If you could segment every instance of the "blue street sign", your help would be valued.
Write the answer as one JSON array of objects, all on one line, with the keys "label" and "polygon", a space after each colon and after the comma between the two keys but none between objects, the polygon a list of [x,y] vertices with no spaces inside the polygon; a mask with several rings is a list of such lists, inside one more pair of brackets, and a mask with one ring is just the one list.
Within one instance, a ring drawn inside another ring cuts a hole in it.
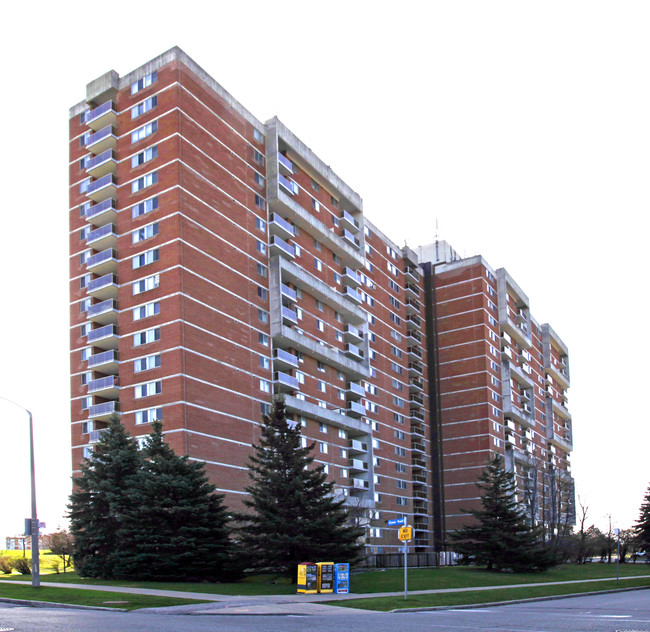
[{"label": "blue street sign", "polygon": [[387,523],[388,526],[399,526],[406,525],[406,518],[400,518],[398,519],[388,520]]}]

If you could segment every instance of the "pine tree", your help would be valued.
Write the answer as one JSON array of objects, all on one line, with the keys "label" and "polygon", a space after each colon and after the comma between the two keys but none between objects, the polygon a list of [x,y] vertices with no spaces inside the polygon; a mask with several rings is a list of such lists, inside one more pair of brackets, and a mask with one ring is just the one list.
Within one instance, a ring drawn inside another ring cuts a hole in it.
[{"label": "pine tree", "polygon": [[272,568],[295,578],[298,563],[308,561],[355,562],[360,554],[361,546],[358,541],[364,530],[349,523],[343,500],[335,500],[333,492],[333,482],[328,482],[323,466],[312,467],[315,458],[310,454],[314,446],[301,447],[300,427],[287,424],[284,400],[280,399],[275,402],[269,415],[264,416],[261,437],[250,460],[250,476],[253,482],[246,490],[251,496],[243,502],[253,512],[239,517],[244,523],[240,531],[240,547],[246,552],[250,566],[260,568]]},{"label": "pine tree", "polygon": [[227,526],[228,518],[222,495],[215,495],[215,486],[208,482],[204,463],[190,461],[187,456],[180,456],[164,441],[161,422],[154,422],[142,452],[144,463],[128,493],[129,497],[128,509],[120,523],[122,546],[115,558],[115,577],[140,580],[179,581],[223,580],[228,569],[230,547]]},{"label": "pine tree", "polygon": [[640,551],[645,551],[648,556],[650,553],[650,485],[647,490],[640,508],[639,519],[633,528],[634,532],[634,541]]},{"label": "pine tree", "polygon": [[113,415],[108,422],[108,427],[101,435],[90,457],[80,464],[81,475],[74,479],[75,488],[70,497],[69,512],[71,531],[74,537],[74,563],[77,571],[81,576],[109,578],[114,577],[115,558],[121,544],[120,536],[121,522],[129,501],[127,492],[134,483],[134,478],[142,465],[142,457],[134,440],[129,436],[117,415]]},{"label": "pine tree", "polygon": [[516,485],[513,473],[505,471],[503,459],[497,454],[490,462],[479,478],[477,485],[481,491],[481,501],[482,509],[467,512],[475,518],[475,523],[466,526],[451,535],[454,550],[463,555],[464,561],[486,566],[490,570],[503,570],[507,569],[515,571],[536,570],[545,570],[556,563],[553,555],[543,542],[539,530],[527,523],[525,516],[516,499]]}]

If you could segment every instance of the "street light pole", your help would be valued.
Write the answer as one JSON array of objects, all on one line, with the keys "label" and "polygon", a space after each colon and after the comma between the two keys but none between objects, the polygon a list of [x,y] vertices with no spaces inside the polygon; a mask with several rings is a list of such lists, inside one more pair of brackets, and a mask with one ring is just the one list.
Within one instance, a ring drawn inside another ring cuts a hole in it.
[{"label": "street light pole", "polygon": [[39,545],[39,524],[37,514],[36,502],[35,479],[34,439],[33,436],[33,419],[31,411],[11,400],[0,395],[0,399],[13,404],[27,413],[29,417],[30,456],[31,495],[31,528],[32,550],[32,587],[40,587]]}]

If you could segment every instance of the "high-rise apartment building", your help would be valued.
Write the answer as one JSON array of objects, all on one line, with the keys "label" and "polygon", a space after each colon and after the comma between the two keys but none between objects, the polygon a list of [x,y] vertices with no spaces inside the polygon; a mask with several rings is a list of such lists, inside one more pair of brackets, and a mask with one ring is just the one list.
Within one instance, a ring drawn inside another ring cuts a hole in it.
[{"label": "high-rise apartment building", "polygon": [[[314,442],[316,455],[355,514],[367,524],[368,546],[387,551],[398,545],[395,533],[385,529],[385,520],[406,514],[415,528],[415,545],[420,551],[442,546],[446,517],[452,529],[458,499],[473,499],[470,483],[492,452],[512,447],[511,468],[526,454],[526,425],[514,416],[510,433],[506,398],[513,410],[523,411],[519,363],[506,369],[501,336],[510,335],[512,353],[518,353],[519,311],[528,301],[505,272],[480,279],[498,294],[496,324],[491,326],[487,307],[482,333],[496,335],[495,371],[486,356],[485,380],[492,374],[504,387],[485,386],[503,399],[495,402],[503,416],[466,410],[475,430],[456,425],[454,398],[463,398],[463,375],[445,359],[450,326],[444,294],[454,295],[457,260],[449,263],[397,245],[366,219],[360,197],[275,117],[264,124],[253,116],[181,50],[174,48],[122,78],[114,70],[88,84],[86,98],[70,110],[70,223],[72,446],[74,469],[93,446],[111,414],[118,412],[131,435],[146,436],[154,419],[162,419],[167,440],[179,452],[206,463],[207,472],[232,507],[239,508],[248,481],[247,460],[259,432],[260,420],[275,394],[283,394],[294,423],[301,423],[305,442]],[[559,421],[551,434],[533,430],[540,459],[563,459],[571,445],[559,438],[565,434],[566,347],[547,325],[538,330],[543,359],[537,360],[535,324],[527,315],[531,345],[519,345],[536,357],[527,364],[543,381],[544,396],[529,388],[530,405]],[[504,301],[512,296],[512,319]],[[525,479],[530,468],[516,470]]]}]

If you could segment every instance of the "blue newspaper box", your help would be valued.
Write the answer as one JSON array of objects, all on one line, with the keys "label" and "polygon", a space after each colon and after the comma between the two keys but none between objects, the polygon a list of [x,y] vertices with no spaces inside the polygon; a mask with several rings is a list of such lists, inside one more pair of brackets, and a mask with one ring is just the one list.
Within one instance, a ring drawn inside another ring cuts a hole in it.
[{"label": "blue newspaper box", "polygon": [[349,563],[336,563],[334,566],[334,594],[340,594],[349,593],[350,586],[349,581],[350,572],[349,569]]}]

